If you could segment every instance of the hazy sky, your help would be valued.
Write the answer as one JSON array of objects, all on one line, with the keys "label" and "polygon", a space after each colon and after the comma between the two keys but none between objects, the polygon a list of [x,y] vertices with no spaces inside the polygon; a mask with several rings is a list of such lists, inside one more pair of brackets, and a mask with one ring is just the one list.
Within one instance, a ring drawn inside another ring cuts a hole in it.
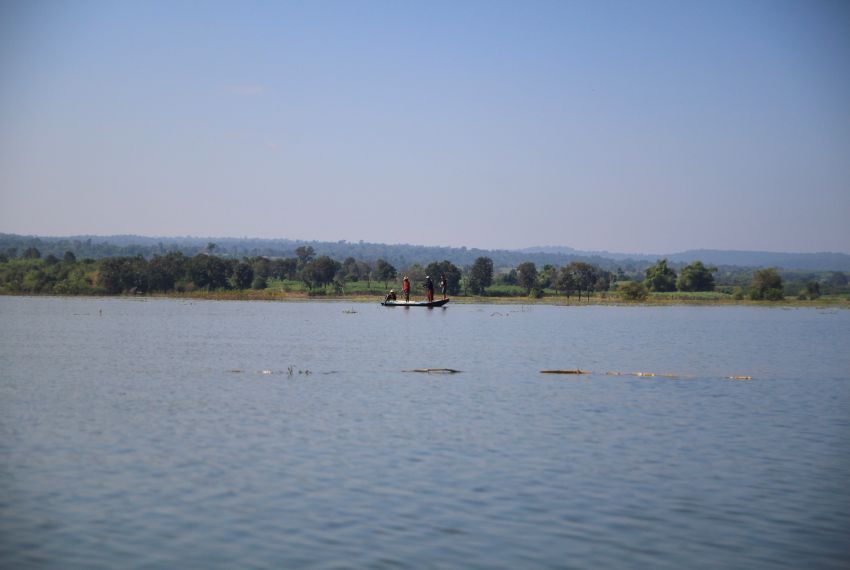
[{"label": "hazy sky", "polygon": [[362,2],[54,1],[0,0],[0,232],[51,235],[120,234],[272,237],[507,248],[549,244],[596,250],[660,253],[699,248],[850,252],[850,3],[840,0],[552,2]]}]

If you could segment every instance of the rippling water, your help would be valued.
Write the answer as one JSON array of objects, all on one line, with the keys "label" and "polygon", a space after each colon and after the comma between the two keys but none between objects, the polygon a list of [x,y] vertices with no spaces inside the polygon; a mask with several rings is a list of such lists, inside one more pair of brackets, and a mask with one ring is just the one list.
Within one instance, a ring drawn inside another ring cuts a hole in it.
[{"label": "rippling water", "polygon": [[[0,567],[114,568],[119,567],[440,568],[848,568],[850,558],[850,311],[732,307],[516,307],[459,305],[431,311],[346,303],[193,302],[168,300],[20,298],[1,297],[0,318]],[[444,366],[464,371],[455,375],[426,375],[402,370]],[[594,373],[584,376],[540,375],[547,368],[580,368]],[[672,373],[679,378],[607,376],[608,371]],[[750,381],[728,380],[735,375],[754,376]]]}]

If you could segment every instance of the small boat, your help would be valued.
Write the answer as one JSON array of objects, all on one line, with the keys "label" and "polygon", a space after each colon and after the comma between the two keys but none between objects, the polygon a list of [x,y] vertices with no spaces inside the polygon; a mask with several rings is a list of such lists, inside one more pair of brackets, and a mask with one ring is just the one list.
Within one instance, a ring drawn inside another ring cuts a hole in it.
[{"label": "small boat", "polygon": [[443,306],[449,302],[449,299],[442,299],[429,302],[427,301],[414,301],[406,302],[402,300],[380,302],[382,306],[393,307],[397,306],[406,307],[439,307]]}]

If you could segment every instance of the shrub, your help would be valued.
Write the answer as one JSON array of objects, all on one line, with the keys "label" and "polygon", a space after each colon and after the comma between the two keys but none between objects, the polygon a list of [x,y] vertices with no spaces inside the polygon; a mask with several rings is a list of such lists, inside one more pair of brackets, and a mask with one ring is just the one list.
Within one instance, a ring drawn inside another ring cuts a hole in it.
[{"label": "shrub", "polygon": [[750,292],[750,298],[754,300],[762,300],[777,301],[783,299],[782,280],[780,276],[776,270],[772,268],[761,269],[754,272],[753,280]]},{"label": "shrub", "polygon": [[764,293],[764,299],[770,301],[780,301],[784,299],[784,297],[782,289],[773,288],[767,289]]},{"label": "shrub", "polygon": [[636,281],[632,281],[630,282],[623,283],[618,286],[618,290],[621,294],[624,300],[633,301],[638,301],[645,300],[648,296],[648,292],[644,283]]}]

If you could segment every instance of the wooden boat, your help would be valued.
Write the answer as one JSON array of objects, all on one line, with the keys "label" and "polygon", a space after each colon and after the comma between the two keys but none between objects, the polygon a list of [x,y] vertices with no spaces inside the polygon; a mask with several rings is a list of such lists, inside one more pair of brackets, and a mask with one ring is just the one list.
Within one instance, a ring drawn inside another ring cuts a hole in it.
[{"label": "wooden boat", "polygon": [[381,303],[382,306],[393,307],[397,306],[406,307],[439,307],[443,306],[449,302],[449,299],[442,299],[429,302],[427,301],[414,301],[406,302],[402,300],[390,301],[385,301]]}]

